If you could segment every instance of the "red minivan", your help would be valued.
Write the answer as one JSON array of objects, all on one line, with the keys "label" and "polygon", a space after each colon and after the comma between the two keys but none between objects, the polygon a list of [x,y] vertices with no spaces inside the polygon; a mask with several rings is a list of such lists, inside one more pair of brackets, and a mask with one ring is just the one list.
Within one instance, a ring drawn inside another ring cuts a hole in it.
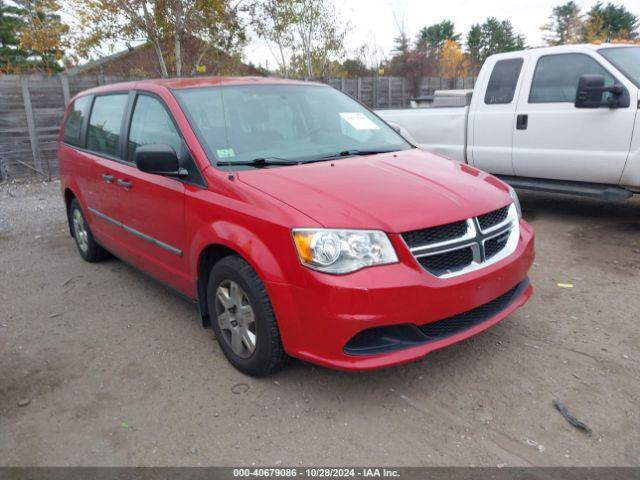
[{"label": "red minivan", "polygon": [[204,327],[212,327],[227,359],[246,375],[262,376],[279,370],[290,356],[343,370],[367,370],[403,363],[467,338],[499,322],[527,301],[533,291],[526,276],[534,258],[533,229],[522,219],[517,195],[507,184],[475,168],[419,150],[376,115],[346,95],[325,85],[268,78],[200,78],[155,80],[108,85],[76,95],[66,111],[58,147],[62,191],[67,208],[70,231],[84,260],[95,262],[112,253],[190,299],[198,306]]}]

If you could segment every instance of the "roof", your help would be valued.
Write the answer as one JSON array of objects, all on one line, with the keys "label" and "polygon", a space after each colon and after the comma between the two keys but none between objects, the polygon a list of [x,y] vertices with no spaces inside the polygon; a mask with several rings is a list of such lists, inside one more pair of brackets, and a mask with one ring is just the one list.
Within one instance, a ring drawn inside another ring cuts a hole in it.
[{"label": "roof", "polygon": [[[160,65],[157,59],[156,48],[149,42],[144,42],[134,46],[129,45],[123,50],[72,68],[68,70],[68,75],[89,74],[145,78],[153,78],[161,75]],[[232,72],[236,75],[258,75],[262,73],[254,66],[243,62],[233,54],[213,46],[196,36],[188,34],[181,37],[182,67],[184,72],[195,74],[196,67],[191,60],[198,58],[198,67],[203,67],[211,75],[224,75],[224,72]],[[169,35],[160,41],[160,49],[165,55],[165,65],[170,76],[176,76],[175,53],[175,38]]]},{"label": "roof", "polygon": [[599,44],[589,43],[584,43],[582,44],[572,44],[549,47],[539,47],[535,49],[537,50],[542,49],[551,51],[580,50],[587,50],[596,51],[602,49],[608,48],[625,47],[636,47],[638,46],[633,44],[615,43],[603,43]]},{"label": "roof", "polygon": [[310,85],[328,87],[325,83],[311,82],[273,77],[247,77],[214,77],[170,78],[148,79],[136,81],[115,83],[96,87],[82,91],[79,95],[102,93],[119,90],[130,90],[148,87],[163,87],[169,89],[182,89],[224,85],[228,86],[233,85],[254,85],[261,84],[266,85],[270,84],[275,85]]},{"label": "roof", "polygon": [[127,49],[114,53],[110,55],[104,56],[96,60],[93,60],[81,65],[76,66],[71,68],[67,70],[67,75],[72,76],[81,74],[83,71],[87,70],[104,65],[115,60],[125,57],[137,50],[141,50],[148,45],[144,43],[133,47],[128,46]]},{"label": "roof", "polygon": [[265,77],[245,76],[243,77],[206,77],[174,78],[151,79],[138,82],[139,85],[152,84],[164,86],[171,89],[193,88],[209,86],[228,85],[270,84],[298,84],[305,85],[312,84],[325,86],[319,83],[288,79],[276,77]]},{"label": "roof", "polygon": [[499,53],[493,56],[498,58],[507,57],[512,57],[515,55],[521,55],[525,52],[542,51],[550,54],[557,53],[564,53],[586,51],[596,51],[607,48],[626,47],[637,47],[639,45],[619,43],[604,43],[600,44],[574,44],[546,47],[538,47],[524,50]]}]

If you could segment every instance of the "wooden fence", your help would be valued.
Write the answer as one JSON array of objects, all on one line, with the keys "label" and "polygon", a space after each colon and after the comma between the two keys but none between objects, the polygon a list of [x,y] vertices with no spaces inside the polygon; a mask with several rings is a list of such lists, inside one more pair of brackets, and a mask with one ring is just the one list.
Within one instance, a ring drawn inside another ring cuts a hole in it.
[{"label": "wooden fence", "polygon": [[381,77],[333,78],[322,80],[333,87],[346,93],[372,108],[376,109],[407,108],[412,98],[433,94],[434,90],[453,89],[472,89],[475,84],[475,77],[458,78],[424,77],[414,82],[402,77]]},{"label": "wooden fence", "polygon": [[[56,154],[56,144],[61,120],[66,105],[76,93],[95,86],[129,80],[132,78],[104,76],[84,76],[0,75],[0,181],[38,176],[44,179],[55,178],[58,174],[58,164]],[[476,79],[470,78],[447,79],[436,77],[423,78],[415,83],[401,77],[382,77],[341,78],[323,79],[324,82],[348,94],[373,108],[406,108],[413,97],[431,94],[438,89],[472,88]]]},{"label": "wooden fence", "polygon": [[78,76],[0,75],[0,181],[37,176],[48,180],[58,175],[58,164],[56,154],[56,144],[60,125],[66,104],[78,92],[102,84],[111,83],[124,80],[117,77]]}]

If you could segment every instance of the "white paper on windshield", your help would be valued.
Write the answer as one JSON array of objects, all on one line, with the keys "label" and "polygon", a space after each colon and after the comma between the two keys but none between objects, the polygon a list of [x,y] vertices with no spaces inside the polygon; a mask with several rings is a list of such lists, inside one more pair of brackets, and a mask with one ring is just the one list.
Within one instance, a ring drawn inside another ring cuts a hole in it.
[{"label": "white paper on windshield", "polygon": [[216,150],[216,155],[217,153],[218,158],[223,159],[234,157],[235,157],[235,153],[233,149],[232,148],[229,148],[225,149],[220,149]]},{"label": "white paper on windshield", "polygon": [[338,114],[355,129],[358,130],[378,130],[379,128],[377,125],[361,112],[343,112]]}]

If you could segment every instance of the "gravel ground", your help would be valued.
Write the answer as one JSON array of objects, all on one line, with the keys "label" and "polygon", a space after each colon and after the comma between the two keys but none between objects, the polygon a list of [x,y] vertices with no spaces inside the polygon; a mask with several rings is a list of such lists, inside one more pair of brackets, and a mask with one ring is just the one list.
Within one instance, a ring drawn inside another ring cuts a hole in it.
[{"label": "gravel ground", "polygon": [[[281,374],[260,380],[245,377],[227,364],[209,330],[202,330],[194,307],[118,260],[91,265],[81,260],[67,231],[58,183],[0,185],[0,464],[5,466],[68,465],[443,465],[640,465],[640,330],[640,200],[614,204],[570,197],[522,194],[525,216],[536,228],[538,256],[530,276],[536,290],[530,302],[504,322],[474,338],[404,366],[366,374],[342,373],[295,361]],[[551,404],[559,398],[571,412],[594,431],[589,437],[568,424]],[[557,283],[573,283],[573,288],[558,288]]]}]

